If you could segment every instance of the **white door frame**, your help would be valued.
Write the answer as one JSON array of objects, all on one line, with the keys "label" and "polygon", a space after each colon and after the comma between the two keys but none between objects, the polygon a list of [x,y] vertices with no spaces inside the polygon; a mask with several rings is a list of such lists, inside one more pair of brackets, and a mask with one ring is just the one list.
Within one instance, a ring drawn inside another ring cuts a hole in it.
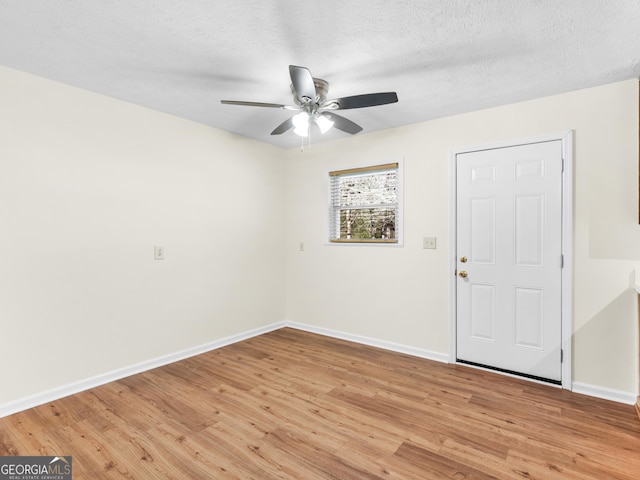
[{"label": "white door frame", "polygon": [[562,142],[563,175],[562,184],[562,251],[564,262],[561,274],[562,284],[561,300],[562,304],[561,310],[562,320],[561,332],[562,338],[562,388],[572,391],[572,346],[573,324],[572,281],[573,277],[573,156],[573,130],[563,132],[532,137],[508,140],[473,146],[457,148],[450,150],[450,240],[449,244],[450,262],[450,350],[449,363],[456,363],[457,353],[456,341],[457,303],[457,284],[456,280],[457,258],[456,252],[457,238],[457,207],[456,200],[457,196],[456,185],[457,166],[456,159],[458,154],[491,149],[558,140]]}]

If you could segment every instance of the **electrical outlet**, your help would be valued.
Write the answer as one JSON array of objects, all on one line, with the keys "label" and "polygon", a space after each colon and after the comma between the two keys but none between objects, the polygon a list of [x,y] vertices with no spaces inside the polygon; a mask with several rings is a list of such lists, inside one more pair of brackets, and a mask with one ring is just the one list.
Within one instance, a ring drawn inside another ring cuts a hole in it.
[{"label": "electrical outlet", "polygon": [[424,237],[423,240],[423,249],[436,249],[436,237]]},{"label": "electrical outlet", "polygon": [[299,251],[302,252],[306,249],[305,248],[304,242],[300,242],[299,245]]}]

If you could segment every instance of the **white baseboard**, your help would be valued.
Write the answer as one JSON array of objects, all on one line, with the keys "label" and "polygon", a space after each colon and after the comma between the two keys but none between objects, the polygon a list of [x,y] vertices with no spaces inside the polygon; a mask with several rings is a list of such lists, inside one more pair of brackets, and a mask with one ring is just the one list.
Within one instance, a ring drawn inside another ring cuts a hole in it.
[{"label": "white baseboard", "polygon": [[152,359],[136,364],[75,382],[0,405],[0,418],[28,409],[111,382],[139,373],[172,363],[254,337],[286,326],[285,322],[279,322],[218,340]]},{"label": "white baseboard", "polygon": [[637,394],[618,390],[610,389],[604,387],[577,382],[573,382],[572,387],[573,392],[607,400],[615,401],[616,402],[630,405],[634,405],[637,400]]},{"label": "white baseboard", "polygon": [[[0,418],[105,384],[117,380],[204,353],[263,334],[282,328],[287,327],[388,350],[413,356],[445,363],[450,363],[449,355],[442,353],[334,330],[323,328],[301,323],[284,321],[265,326],[218,340],[146,361],[42,392],[0,405]],[[577,382],[573,382],[572,391],[578,393],[631,405],[636,403],[636,394]]]},{"label": "white baseboard", "polygon": [[442,353],[381,340],[357,335],[296,322],[285,322],[287,326],[296,329],[335,338],[384,349],[413,356],[445,363],[449,363],[450,359],[449,355]]}]

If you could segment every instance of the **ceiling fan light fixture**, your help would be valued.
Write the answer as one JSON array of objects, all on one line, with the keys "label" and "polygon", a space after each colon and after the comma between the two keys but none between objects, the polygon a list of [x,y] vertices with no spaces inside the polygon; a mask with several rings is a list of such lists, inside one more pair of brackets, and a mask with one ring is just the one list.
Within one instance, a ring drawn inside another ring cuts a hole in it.
[{"label": "ceiling fan light fixture", "polygon": [[327,117],[323,115],[319,115],[315,120],[321,132],[321,134],[324,134],[333,127],[334,123],[335,122],[331,120]]},{"label": "ceiling fan light fixture", "polygon": [[294,133],[298,135],[303,137],[307,137],[309,132],[309,128],[310,118],[309,114],[307,112],[303,111],[292,117],[292,122],[294,126]]},{"label": "ceiling fan light fixture", "polygon": [[293,130],[296,135],[303,137],[308,137],[308,128],[304,128],[297,127]]}]

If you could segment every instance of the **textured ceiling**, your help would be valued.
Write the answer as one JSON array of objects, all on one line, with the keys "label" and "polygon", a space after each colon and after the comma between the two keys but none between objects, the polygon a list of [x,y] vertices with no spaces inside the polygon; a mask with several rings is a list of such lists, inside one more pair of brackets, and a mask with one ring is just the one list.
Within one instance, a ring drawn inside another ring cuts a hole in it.
[{"label": "textured ceiling", "polygon": [[[636,0],[325,0],[316,2],[297,0],[0,0],[0,64],[284,147],[300,146],[300,138],[290,132],[274,137],[269,133],[292,113],[277,109],[221,105],[221,99],[292,104],[288,64],[308,67],[314,76],[330,81],[329,98],[383,91],[396,91],[400,101],[396,104],[340,112],[362,126],[367,132],[636,77],[640,77],[640,2]],[[348,136],[335,129],[323,136],[315,135],[312,143]]]}]

